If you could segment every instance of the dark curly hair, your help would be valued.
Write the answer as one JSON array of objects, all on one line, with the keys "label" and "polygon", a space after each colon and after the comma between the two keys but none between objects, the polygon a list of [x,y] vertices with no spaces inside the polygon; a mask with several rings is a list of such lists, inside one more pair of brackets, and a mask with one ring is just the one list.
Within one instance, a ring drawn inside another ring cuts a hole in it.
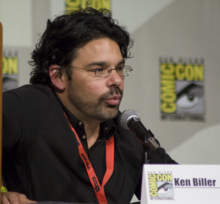
[{"label": "dark curly hair", "polygon": [[48,69],[49,65],[55,64],[59,65],[63,70],[64,68],[70,81],[71,71],[70,65],[76,56],[77,50],[92,40],[97,39],[104,37],[107,37],[113,40],[119,45],[123,58],[125,59],[130,57],[129,49],[133,46],[133,41],[130,37],[129,33],[125,29],[124,27],[119,26],[117,20],[114,20],[111,16],[111,12],[105,9],[96,10],[92,8],[86,8],[75,11],[68,14],[62,15],[56,18],[52,21],[48,20],[47,23],[47,27],[35,49],[31,55],[31,59],[29,62],[29,64],[34,67],[31,73],[30,83],[35,84],[39,84],[50,85],[50,79]]}]

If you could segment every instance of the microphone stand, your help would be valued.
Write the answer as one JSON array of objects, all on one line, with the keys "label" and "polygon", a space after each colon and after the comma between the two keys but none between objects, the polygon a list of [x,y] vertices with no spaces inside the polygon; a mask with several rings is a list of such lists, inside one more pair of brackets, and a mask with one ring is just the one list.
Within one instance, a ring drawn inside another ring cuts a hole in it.
[{"label": "microphone stand", "polygon": [[[149,147],[161,158],[163,162],[161,163],[170,164],[178,164],[173,160],[172,160],[168,154],[166,154],[165,150],[159,146],[159,144],[155,138],[153,134],[150,130],[147,130],[141,122],[136,122],[140,120],[139,119],[134,117],[129,119],[128,124],[129,129],[133,131],[141,142],[142,142],[147,149],[149,149]],[[148,163],[149,163],[148,159],[146,158],[145,157],[145,162]],[[146,155],[144,156],[146,157]]]},{"label": "microphone stand", "polygon": [[[148,148],[150,147],[159,157],[163,160],[164,164],[178,164],[173,160],[171,158],[166,152],[164,148],[160,147],[152,132],[149,130],[147,130],[148,135],[146,137],[145,135],[145,140],[143,144]],[[145,162],[150,163],[147,157],[146,159],[146,155],[147,156],[145,153]]]}]

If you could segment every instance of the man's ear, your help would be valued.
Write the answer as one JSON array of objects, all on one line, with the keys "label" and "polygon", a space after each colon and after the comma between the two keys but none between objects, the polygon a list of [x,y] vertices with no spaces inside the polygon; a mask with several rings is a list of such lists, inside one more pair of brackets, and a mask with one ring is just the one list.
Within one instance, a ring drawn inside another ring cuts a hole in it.
[{"label": "man's ear", "polygon": [[52,86],[60,91],[64,91],[66,87],[66,82],[65,84],[66,80],[65,79],[66,77],[64,73],[66,73],[62,70],[61,70],[60,66],[56,65],[50,65],[49,68],[49,74],[52,85]]}]

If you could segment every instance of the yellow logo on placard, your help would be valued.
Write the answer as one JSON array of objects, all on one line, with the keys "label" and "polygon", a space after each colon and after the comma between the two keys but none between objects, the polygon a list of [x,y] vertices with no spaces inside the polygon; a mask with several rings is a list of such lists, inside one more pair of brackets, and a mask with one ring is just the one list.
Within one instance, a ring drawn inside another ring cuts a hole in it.
[{"label": "yellow logo on placard", "polygon": [[149,186],[150,195],[151,199],[156,199],[156,200],[160,199],[167,200],[171,200],[174,198],[173,187],[173,179],[172,174],[168,174],[166,173],[162,174],[158,173],[159,174],[148,174]]},{"label": "yellow logo on placard", "polygon": [[74,11],[77,10],[81,8],[91,7],[97,10],[101,9],[102,8],[110,10],[111,9],[111,5],[110,0],[65,0],[66,12]]}]

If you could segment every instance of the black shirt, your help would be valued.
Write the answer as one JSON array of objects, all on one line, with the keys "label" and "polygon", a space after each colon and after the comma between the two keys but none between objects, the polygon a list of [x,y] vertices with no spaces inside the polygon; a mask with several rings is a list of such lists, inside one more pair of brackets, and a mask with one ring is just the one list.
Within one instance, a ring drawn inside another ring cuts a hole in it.
[{"label": "black shirt", "polygon": [[49,87],[42,85],[28,85],[3,93],[3,177],[9,191],[13,191],[26,194],[29,199],[40,201],[60,201],[67,202],[98,203],[95,194],[88,177],[84,164],[79,155],[76,139],[65,117],[64,112],[66,113],[71,124],[75,129],[90,160],[101,185],[106,168],[105,155],[105,140],[114,136],[115,144],[115,153],[114,170],[111,177],[104,187],[106,196],[108,203],[129,203],[134,193],[139,197],[142,166],[144,151],[141,143],[131,131],[125,130],[119,125],[119,117],[101,123],[100,136],[92,147],[88,149],[85,131],[83,123],[76,118],[60,101],[56,94]]}]

